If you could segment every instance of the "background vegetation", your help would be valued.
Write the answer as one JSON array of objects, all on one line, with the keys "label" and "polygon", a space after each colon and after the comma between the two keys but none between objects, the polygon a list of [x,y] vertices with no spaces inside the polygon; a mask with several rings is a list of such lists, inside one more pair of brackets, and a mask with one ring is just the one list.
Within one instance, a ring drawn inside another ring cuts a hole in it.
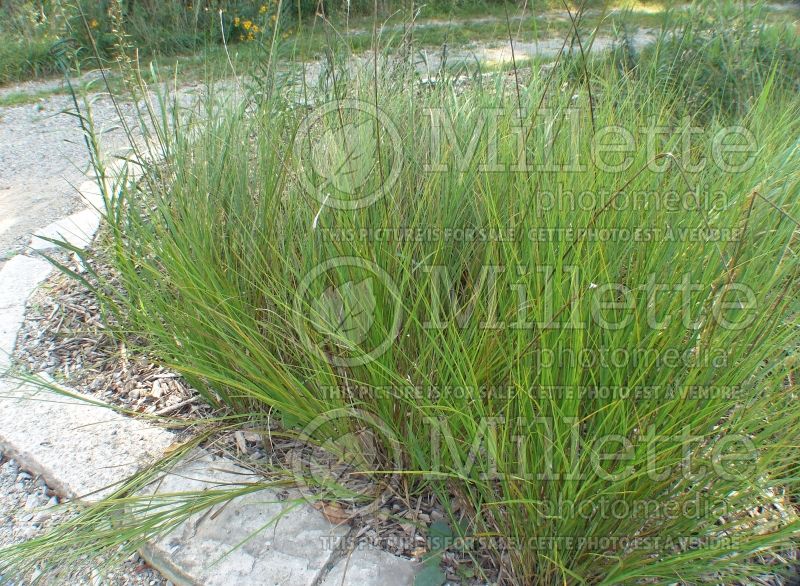
[{"label": "background vegetation", "polygon": [[[230,43],[246,42],[269,43],[273,31],[278,27],[283,37],[289,36],[302,24],[305,31],[299,40],[309,54],[324,48],[322,40],[317,39],[310,43],[306,36],[317,14],[343,28],[349,26],[372,30],[372,16],[377,12],[379,19],[400,24],[413,16],[419,19],[498,16],[541,13],[549,8],[564,8],[557,0],[535,2],[488,0],[436,0],[419,4],[410,0],[352,1],[280,0],[3,0],[0,8],[0,84],[57,74],[64,65],[96,67],[92,38],[101,56],[106,58],[135,49],[136,57],[143,59],[195,52],[221,45],[223,39]],[[464,25],[455,26],[445,35],[429,39],[432,45],[478,39],[485,23],[460,30]],[[604,2],[590,0],[576,5],[602,7]],[[370,38],[368,33],[362,41],[365,49],[369,47]]]}]

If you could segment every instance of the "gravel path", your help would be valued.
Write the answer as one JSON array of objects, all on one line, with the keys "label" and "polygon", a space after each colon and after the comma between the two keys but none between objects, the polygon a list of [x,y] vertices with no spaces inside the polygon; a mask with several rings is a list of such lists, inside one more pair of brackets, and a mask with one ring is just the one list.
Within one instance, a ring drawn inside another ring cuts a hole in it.
[{"label": "gravel path", "polygon": [[[0,265],[11,256],[20,252],[28,243],[32,233],[48,224],[84,207],[73,187],[81,182],[88,167],[88,157],[78,119],[66,112],[73,109],[70,96],[54,95],[26,105],[0,108]],[[116,115],[110,99],[95,99],[93,107],[96,122],[101,129],[112,128]],[[103,131],[103,141],[109,151],[124,145],[124,134],[119,130]],[[27,83],[25,89],[31,92],[32,83]],[[41,82],[45,88],[49,82]]]}]

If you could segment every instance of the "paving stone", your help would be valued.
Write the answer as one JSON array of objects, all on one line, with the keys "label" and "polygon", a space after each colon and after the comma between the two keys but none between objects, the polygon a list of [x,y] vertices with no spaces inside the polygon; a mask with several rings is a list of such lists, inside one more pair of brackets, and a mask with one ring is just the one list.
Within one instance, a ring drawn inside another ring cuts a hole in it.
[{"label": "paving stone", "polygon": [[89,180],[84,182],[78,187],[78,191],[82,198],[93,210],[100,211],[104,211],[104,200],[99,186],[97,180]]},{"label": "paving stone", "polygon": [[416,565],[412,561],[401,558],[373,547],[365,546],[356,549],[350,554],[339,560],[322,582],[322,586],[411,586],[414,582]]},{"label": "paving stone", "polygon": [[99,227],[100,219],[100,214],[97,209],[92,208],[83,210],[51,224],[35,233],[29,246],[34,250],[39,251],[50,250],[60,248],[57,244],[44,239],[45,238],[61,240],[73,246],[84,249],[90,244]]},{"label": "paving stone", "polygon": [[44,259],[18,255],[9,260],[0,271],[0,373],[4,372],[11,363],[11,354],[15,344],[18,331],[24,319],[26,301],[37,285],[43,281],[51,272],[52,266]]},{"label": "paving stone", "polygon": [[[207,586],[264,586],[268,585],[307,586],[318,583],[324,574],[335,551],[349,531],[348,527],[331,525],[320,513],[304,503],[279,499],[276,490],[268,488],[232,500],[211,514],[197,514],[143,551],[143,557],[172,581],[179,585],[200,584]],[[159,493],[187,492],[259,481],[258,477],[228,460],[216,458],[199,449],[191,461],[183,463],[156,485]]]},{"label": "paving stone", "polygon": [[14,348],[20,324],[24,318],[24,306],[10,306],[12,307],[0,308],[0,376],[12,364],[12,352]]},{"label": "paving stone", "polygon": [[91,502],[99,500],[113,491],[112,485],[124,480],[162,456],[175,439],[172,433],[115,412],[103,406],[92,405],[82,400],[61,396],[34,386],[0,378],[0,450],[25,463],[26,468],[44,477],[50,486],[63,495]]},{"label": "paving stone", "polygon": [[[49,262],[43,259],[18,254],[9,260],[0,271],[0,309],[17,306],[24,306],[33,290],[51,273],[52,266]],[[0,323],[5,317],[0,315]]]}]

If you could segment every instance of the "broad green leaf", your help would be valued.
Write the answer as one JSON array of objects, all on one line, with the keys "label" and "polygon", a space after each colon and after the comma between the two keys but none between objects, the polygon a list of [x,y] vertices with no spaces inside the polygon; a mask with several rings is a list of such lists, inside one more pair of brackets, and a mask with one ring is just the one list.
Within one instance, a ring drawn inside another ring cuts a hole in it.
[{"label": "broad green leaf", "polygon": [[446,576],[440,566],[440,558],[438,557],[430,562],[425,564],[421,570],[415,575],[414,586],[442,586],[446,580]]},{"label": "broad green leaf", "polygon": [[428,529],[428,546],[432,557],[440,553],[453,543],[454,534],[449,524],[444,521],[439,520],[433,522]]}]

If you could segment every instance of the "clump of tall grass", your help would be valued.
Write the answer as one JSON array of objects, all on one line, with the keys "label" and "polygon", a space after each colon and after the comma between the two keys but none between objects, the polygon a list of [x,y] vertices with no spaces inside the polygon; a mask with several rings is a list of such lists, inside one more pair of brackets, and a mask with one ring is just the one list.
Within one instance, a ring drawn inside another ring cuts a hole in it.
[{"label": "clump of tall grass", "polygon": [[445,80],[419,87],[408,74],[338,77],[325,94],[307,91],[301,104],[281,87],[240,104],[211,91],[202,117],[162,124],[151,142],[163,157],[136,182],[106,193],[110,237],[95,254],[116,269],[115,288],[97,288],[121,335],[148,341],[144,351],[183,374],[210,404],[259,424],[279,418],[282,433],[353,457],[348,464],[377,488],[355,492],[301,463],[295,470],[316,499],[341,500],[358,510],[393,491],[434,493],[449,515],[450,528],[463,555],[489,552],[498,580],[509,584],[697,582],[733,583],[765,572],[755,559],[793,545],[800,525],[790,502],[797,489],[800,424],[795,403],[797,326],[800,101],[776,86],[774,70],[733,128],[714,117],[701,129],[686,118],[676,127],[682,94],[627,77],[611,65],[590,80],[599,90],[591,95],[559,68],[536,73],[524,88],[500,74],[490,84],[456,89]]}]

